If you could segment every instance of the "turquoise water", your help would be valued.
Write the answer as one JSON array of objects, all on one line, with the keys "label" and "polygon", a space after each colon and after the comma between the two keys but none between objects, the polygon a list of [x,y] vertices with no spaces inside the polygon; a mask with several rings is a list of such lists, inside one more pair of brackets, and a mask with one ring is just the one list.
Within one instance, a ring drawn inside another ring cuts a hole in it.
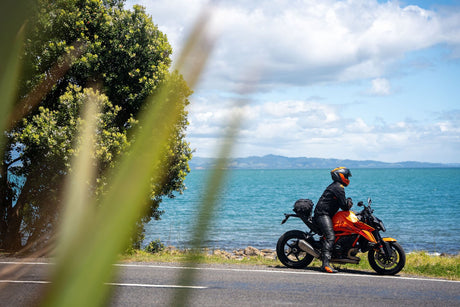
[{"label": "turquoise water", "polygon": [[[366,201],[368,197],[372,198],[375,215],[383,220],[388,231],[382,235],[396,238],[402,245],[406,251],[421,250],[432,252],[457,254],[460,250],[460,169],[450,168],[446,169],[353,169],[350,186],[346,188],[347,197],[352,197],[355,204],[352,210],[361,210],[355,205],[361,200]],[[278,238],[283,233],[292,229],[307,230],[306,226],[298,219],[291,219],[282,226],[283,213],[291,213],[294,202],[300,198],[310,198],[316,203],[325,188],[331,181],[328,170],[228,170],[226,174],[226,184],[219,194],[215,214],[206,244],[207,247],[231,250],[250,246],[274,249]],[[208,170],[192,170],[186,180],[187,189],[184,194],[164,201],[159,208],[165,211],[161,221],[152,221],[146,227],[146,242],[159,239],[165,244],[181,248],[187,247],[193,225],[207,180]]]}]

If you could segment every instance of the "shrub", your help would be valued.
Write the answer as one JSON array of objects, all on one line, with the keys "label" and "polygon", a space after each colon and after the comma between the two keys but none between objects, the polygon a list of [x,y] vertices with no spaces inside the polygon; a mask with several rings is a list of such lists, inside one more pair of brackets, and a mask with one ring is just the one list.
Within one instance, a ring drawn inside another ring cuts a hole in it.
[{"label": "shrub", "polygon": [[154,240],[149,243],[144,249],[146,252],[154,254],[155,253],[157,253],[163,250],[164,250],[165,246],[163,243],[162,244],[159,238],[158,240]]}]

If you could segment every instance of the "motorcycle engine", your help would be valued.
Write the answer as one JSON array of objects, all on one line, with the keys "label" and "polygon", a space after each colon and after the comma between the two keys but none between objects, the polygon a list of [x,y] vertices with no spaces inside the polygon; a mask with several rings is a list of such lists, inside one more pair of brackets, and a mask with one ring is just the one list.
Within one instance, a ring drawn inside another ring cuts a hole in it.
[{"label": "motorcycle engine", "polygon": [[[336,258],[343,258],[349,256],[349,250],[351,250],[352,246],[356,239],[358,235],[350,235],[346,236],[343,236],[339,238],[335,244],[333,251],[333,257]],[[356,251],[353,256],[357,254],[358,250],[356,247]]]}]

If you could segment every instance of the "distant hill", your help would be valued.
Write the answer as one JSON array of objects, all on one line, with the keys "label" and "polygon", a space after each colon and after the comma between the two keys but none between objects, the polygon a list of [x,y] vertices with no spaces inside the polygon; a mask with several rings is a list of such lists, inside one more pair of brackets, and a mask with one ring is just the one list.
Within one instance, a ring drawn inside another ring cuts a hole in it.
[{"label": "distant hill", "polygon": [[[253,156],[244,158],[230,158],[227,164],[229,169],[325,169],[334,168],[338,166],[345,166],[351,168],[443,168],[460,167],[460,163],[451,164],[433,163],[420,162],[410,161],[391,163],[369,160],[360,161],[356,160],[325,159],[319,158],[297,157],[287,157],[275,155],[266,155],[261,157],[257,156]],[[192,169],[209,169],[214,167],[217,161],[213,158],[209,158],[193,157],[189,164]]]}]

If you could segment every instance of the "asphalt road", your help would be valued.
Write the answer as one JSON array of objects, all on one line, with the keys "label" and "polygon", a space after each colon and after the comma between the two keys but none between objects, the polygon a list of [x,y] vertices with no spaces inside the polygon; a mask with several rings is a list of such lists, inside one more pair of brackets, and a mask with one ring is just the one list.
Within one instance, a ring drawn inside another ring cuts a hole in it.
[{"label": "asphalt road", "polygon": [[[281,306],[285,305],[298,306],[351,306],[460,306],[460,282],[449,281],[437,279],[397,276],[387,277],[355,271],[350,271],[333,274],[323,273],[314,268],[303,270],[296,270],[279,267],[268,268],[259,266],[255,267],[247,266],[207,265],[196,268],[183,268],[176,264],[126,264],[117,266],[120,270],[120,279],[109,286],[114,287],[110,306],[167,306],[173,304],[177,298],[186,298],[185,306]],[[0,306],[30,306],[39,301],[39,295],[49,281],[46,277],[52,264],[30,262],[19,265],[9,262],[0,262]],[[188,286],[179,281],[184,271],[194,274],[195,280]]]}]

